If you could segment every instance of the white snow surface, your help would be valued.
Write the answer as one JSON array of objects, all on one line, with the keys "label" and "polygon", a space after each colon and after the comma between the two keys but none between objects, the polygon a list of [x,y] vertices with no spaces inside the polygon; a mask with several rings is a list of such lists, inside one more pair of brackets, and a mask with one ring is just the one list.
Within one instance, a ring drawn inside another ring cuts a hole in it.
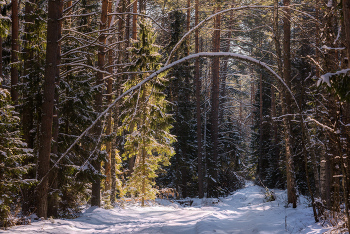
[{"label": "white snow surface", "polygon": [[227,233],[242,234],[257,233],[266,234],[289,233],[323,233],[330,230],[314,222],[311,206],[309,208],[309,201],[303,196],[299,197],[297,209],[286,207],[286,191],[278,190],[273,191],[277,197],[276,201],[270,202],[264,201],[264,195],[265,189],[248,182],[245,188],[238,190],[231,195],[225,198],[220,198],[220,203],[214,204],[212,199],[193,199],[192,207],[184,207],[166,200],[157,200],[158,204],[152,204],[143,208],[136,205],[130,205],[123,209],[119,207],[107,210],[102,208],[92,207],[85,210],[79,218],[67,220],[55,219],[34,222],[30,225],[13,227],[7,231],[0,231],[0,233],[107,233],[137,233],[192,234],[199,233],[203,234],[216,233]]}]

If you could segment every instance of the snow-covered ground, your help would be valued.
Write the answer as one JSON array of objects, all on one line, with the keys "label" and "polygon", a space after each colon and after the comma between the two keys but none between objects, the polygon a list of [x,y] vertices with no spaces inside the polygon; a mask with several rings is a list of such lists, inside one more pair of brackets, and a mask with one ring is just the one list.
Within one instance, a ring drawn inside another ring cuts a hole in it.
[{"label": "snow-covered ground", "polygon": [[174,233],[184,234],[201,233],[205,234],[214,233],[229,233],[240,234],[259,233],[263,234],[284,233],[322,233],[328,230],[319,225],[314,223],[311,207],[308,207],[308,202],[305,198],[301,197],[297,208],[285,207],[286,195],[286,191],[274,190],[278,200],[271,202],[264,202],[264,191],[263,187],[255,186],[251,183],[247,183],[246,187],[225,198],[221,198],[219,204],[213,204],[212,200],[208,199],[199,200],[195,198],[192,207],[183,207],[171,202],[163,200],[159,201],[162,205],[153,205],[142,208],[135,205],[127,207],[123,209],[118,207],[113,209],[107,210],[100,208],[92,207],[84,211],[81,217],[71,220],[62,220],[58,219],[35,222],[30,225],[14,227],[7,231],[0,231],[0,233],[85,233],[162,233],[170,234]]}]

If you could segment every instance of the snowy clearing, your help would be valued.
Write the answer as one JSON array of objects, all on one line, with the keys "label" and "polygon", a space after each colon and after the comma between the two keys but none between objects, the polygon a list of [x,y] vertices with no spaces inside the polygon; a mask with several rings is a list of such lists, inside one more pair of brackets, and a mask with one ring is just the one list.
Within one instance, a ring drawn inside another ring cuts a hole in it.
[{"label": "snowy clearing", "polygon": [[0,231],[0,233],[96,233],[179,233],[183,234],[202,233],[230,233],[239,234],[260,233],[264,234],[283,233],[323,233],[330,229],[322,227],[320,224],[315,224],[312,213],[312,208],[308,206],[309,202],[304,197],[300,197],[297,209],[285,207],[286,195],[286,191],[275,190],[276,201],[270,202],[264,202],[264,188],[254,185],[251,183],[247,183],[246,187],[225,198],[221,198],[219,204],[212,204],[212,200],[208,199],[194,199],[192,207],[183,207],[165,200],[158,200],[162,205],[154,205],[143,208],[136,206],[129,206],[124,209],[118,207],[113,209],[107,210],[100,208],[92,207],[84,211],[81,217],[71,220],[64,220],[58,219],[35,222],[30,225],[14,227],[7,231]]}]

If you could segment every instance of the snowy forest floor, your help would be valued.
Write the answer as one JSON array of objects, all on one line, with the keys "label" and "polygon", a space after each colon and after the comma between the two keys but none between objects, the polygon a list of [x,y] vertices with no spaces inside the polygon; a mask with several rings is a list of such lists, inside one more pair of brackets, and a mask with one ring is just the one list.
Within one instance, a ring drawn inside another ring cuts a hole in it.
[{"label": "snowy forest floor", "polygon": [[175,233],[187,234],[201,233],[205,234],[214,233],[232,233],[237,234],[262,233],[266,234],[281,233],[323,233],[330,230],[314,222],[311,206],[309,207],[310,202],[304,197],[299,197],[297,209],[286,207],[286,191],[278,190],[274,190],[277,200],[270,202],[265,202],[265,189],[248,182],[243,189],[238,190],[228,197],[220,198],[220,202],[214,205],[211,199],[193,199],[192,207],[184,207],[166,200],[157,200],[158,204],[153,204],[143,208],[136,205],[129,205],[124,208],[117,207],[109,210],[95,207],[91,207],[85,210],[79,218],[66,220],[58,219],[34,222],[30,225],[13,227],[7,231],[0,231],[0,233],[112,233]]}]

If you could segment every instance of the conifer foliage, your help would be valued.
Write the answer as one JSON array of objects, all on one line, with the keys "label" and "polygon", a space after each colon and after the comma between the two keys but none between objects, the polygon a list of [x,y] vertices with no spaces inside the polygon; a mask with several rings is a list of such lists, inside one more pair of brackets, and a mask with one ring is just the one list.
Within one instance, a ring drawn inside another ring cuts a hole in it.
[{"label": "conifer foliage", "polygon": [[[128,182],[128,189],[130,193],[142,198],[142,205],[145,206],[145,199],[154,199],[157,191],[153,186],[159,164],[168,165],[170,158],[174,152],[171,144],[175,140],[174,136],[169,133],[171,126],[171,115],[167,114],[166,110],[168,105],[165,99],[164,88],[167,81],[163,74],[152,81],[145,84],[138,91],[127,98],[124,104],[125,107],[122,116],[124,127],[127,132],[124,148],[124,157],[135,157],[136,160],[132,175]],[[142,72],[136,75],[131,75],[129,80],[125,84],[125,90],[137,84],[147,77],[149,71],[153,71],[159,69],[161,65],[158,51],[160,47],[155,44],[155,34],[149,20],[142,20],[140,23],[140,30],[138,34],[138,40],[134,40],[132,45],[129,49],[133,56],[133,64],[128,69],[133,72]]]},{"label": "conifer foliage", "polygon": [[14,106],[11,105],[10,94],[6,89],[0,88],[0,226],[8,226],[8,220],[10,213],[13,208],[13,204],[19,204],[18,201],[20,193],[20,186],[24,185],[25,181],[22,180],[22,177],[32,165],[23,165],[23,160],[28,157],[31,157],[31,150],[26,148],[26,144],[22,141],[19,129],[19,120],[18,113],[14,111]]}]

